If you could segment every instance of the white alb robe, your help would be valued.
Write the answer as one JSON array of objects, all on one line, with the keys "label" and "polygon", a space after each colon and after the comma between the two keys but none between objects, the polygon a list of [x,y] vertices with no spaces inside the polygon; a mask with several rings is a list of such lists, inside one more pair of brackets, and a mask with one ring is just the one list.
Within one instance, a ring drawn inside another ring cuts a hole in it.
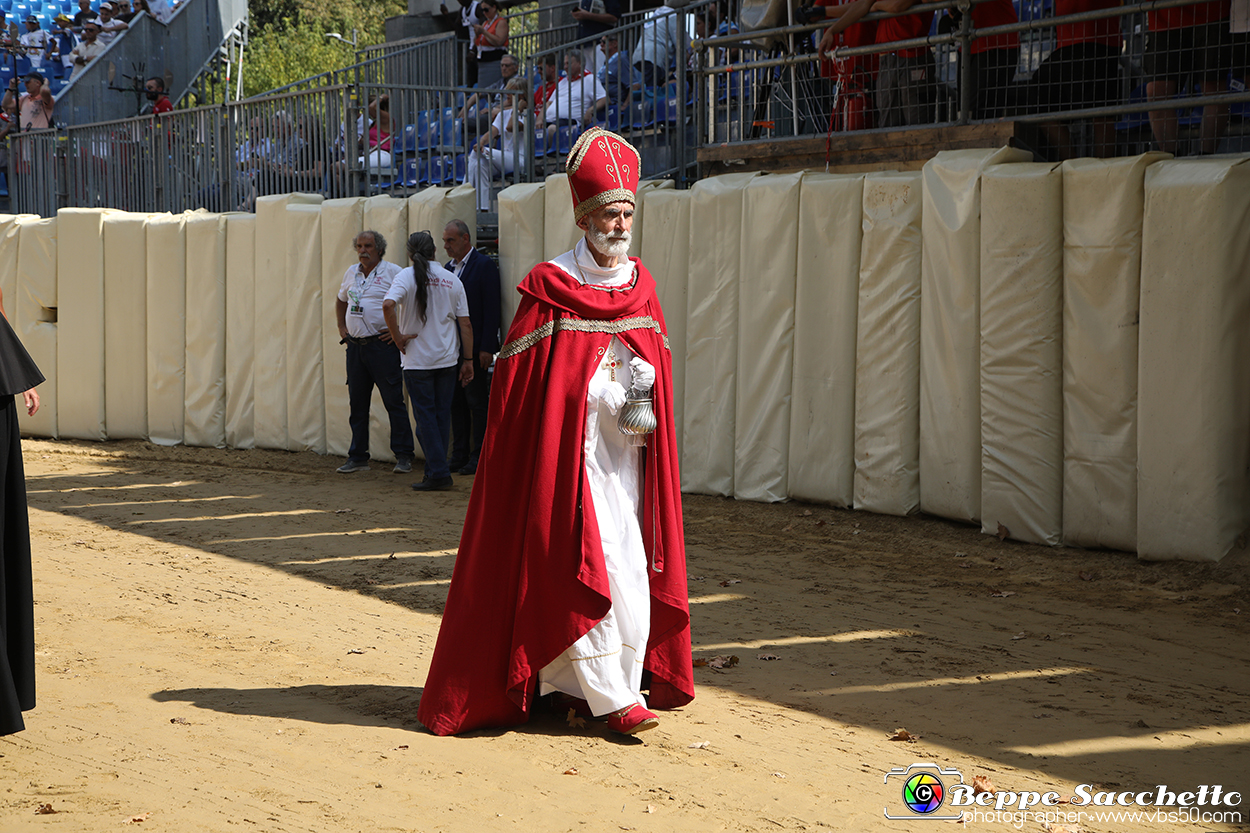
[{"label": "white alb robe", "polygon": [[[642,491],[640,439],[619,432],[616,413],[594,393],[611,377],[609,350],[604,351],[588,386],[588,409],[583,441],[586,471],[604,554],[612,602],[610,610],[601,621],[540,672],[540,696],[558,691],[586,700],[595,715],[604,715],[636,703],[646,705],[640,690],[650,619],[650,596],[646,555],[639,522],[639,508]],[[551,262],[585,284],[607,287],[628,284],[632,277],[632,261],[607,269],[597,266],[583,239],[571,250]],[[615,378],[628,392],[632,375],[629,362],[636,355],[617,337],[612,338],[610,352],[615,354]]]}]

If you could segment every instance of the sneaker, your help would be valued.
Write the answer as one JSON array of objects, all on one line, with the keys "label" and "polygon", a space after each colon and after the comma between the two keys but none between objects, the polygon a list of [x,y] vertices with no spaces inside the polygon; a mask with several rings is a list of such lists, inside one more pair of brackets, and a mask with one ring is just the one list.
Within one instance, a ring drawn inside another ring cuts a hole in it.
[{"label": "sneaker", "polygon": [[411,485],[411,488],[415,491],[443,491],[452,489],[453,485],[453,479],[448,475],[447,477],[436,479],[426,479]]},{"label": "sneaker", "polygon": [[659,722],[658,717],[640,704],[635,704],[626,709],[608,715],[608,726],[612,731],[627,735],[633,735],[643,731],[655,728]]},{"label": "sneaker", "polygon": [[398,460],[393,469],[393,473],[410,473],[412,469],[412,460]]},{"label": "sneaker", "polygon": [[477,463],[471,462],[458,469],[458,474],[469,476],[475,474],[477,469]]},{"label": "sneaker", "polygon": [[367,461],[356,461],[348,460],[346,463],[336,469],[337,473],[347,474],[359,471],[365,471],[371,469]]}]

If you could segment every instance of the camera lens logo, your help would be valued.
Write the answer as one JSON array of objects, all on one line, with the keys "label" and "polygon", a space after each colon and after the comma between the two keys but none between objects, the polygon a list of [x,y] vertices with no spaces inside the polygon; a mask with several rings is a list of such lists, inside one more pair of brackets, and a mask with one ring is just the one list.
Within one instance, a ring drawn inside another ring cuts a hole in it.
[{"label": "camera lens logo", "polygon": [[944,796],[944,788],[942,783],[936,776],[929,772],[921,772],[913,775],[905,781],[903,788],[903,801],[909,809],[918,814],[929,814],[941,808]]},{"label": "camera lens logo", "polygon": [[899,820],[959,820],[962,815],[958,808],[947,808],[946,813],[942,812],[947,797],[947,785],[954,789],[964,783],[962,774],[955,768],[943,767],[935,763],[916,762],[906,767],[894,767],[885,774],[884,783],[887,787],[887,805],[884,809],[885,818]]}]

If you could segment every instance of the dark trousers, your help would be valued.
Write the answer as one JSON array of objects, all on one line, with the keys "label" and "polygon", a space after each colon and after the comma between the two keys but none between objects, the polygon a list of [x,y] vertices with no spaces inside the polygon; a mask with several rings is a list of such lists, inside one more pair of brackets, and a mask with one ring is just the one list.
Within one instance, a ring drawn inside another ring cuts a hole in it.
[{"label": "dark trousers", "polygon": [[450,476],[447,454],[450,430],[452,397],[457,384],[457,365],[452,367],[430,370],[404,370],[403,375],[409,394],[416,426],[416,434],[425,456],[425,479],[439,480]]},{"label": "dark trousers", "polygon": [[491,374],[474,358],[474,379],[466,386],[456,386],[452,401],[451,421],[452,439],[450,458],[453,463],[461,463],[457,468],[467,465],[477,466],[486,430]]},{"label": "dark trousers", "polygon": [[370,459],[369,448],[369,415],[373,389],[376,384],[388,414],[391,429],[390,448],[398,461],[414,459],[414,439],[403,401],[403,380],[399,350],[392,344],[376,339],[363,344],[347,342],[346,366],[350,408],[349,422],[352,436],[348,457],[350,461],[366,462]]}]

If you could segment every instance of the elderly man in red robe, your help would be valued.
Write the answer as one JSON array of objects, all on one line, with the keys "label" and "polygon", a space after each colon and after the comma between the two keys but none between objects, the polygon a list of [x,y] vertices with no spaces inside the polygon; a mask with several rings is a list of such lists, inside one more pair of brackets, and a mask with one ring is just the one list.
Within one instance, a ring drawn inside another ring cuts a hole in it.
[{"label": "elderly man in red robe", "polygon": [[526,722],[536,698],[550,694],[585,716],[606,717],[610,730],[631,735],[659,724],[652,710],[678,708],[694,699],[688,600],[667,329],[656,296],[654,279],[639,260],[627,257],[640,165],[639,153],[620,136],[594,127],[579,138],[566,161],[576,224],[586,233],[573,250],[534,268],[518,287],[522,299],[505,343],[497,357],[486,434],[439,635],[419,710],[419,721],[439,736]]}]

